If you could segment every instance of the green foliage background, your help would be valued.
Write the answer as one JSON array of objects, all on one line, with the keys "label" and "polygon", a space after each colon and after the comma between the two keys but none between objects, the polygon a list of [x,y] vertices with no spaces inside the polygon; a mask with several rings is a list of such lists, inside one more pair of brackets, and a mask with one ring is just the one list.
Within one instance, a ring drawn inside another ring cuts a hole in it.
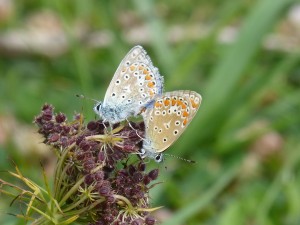
[{"label": "green foliage background", "polygon": [[[76,98],[77,93],[101,100],[112,76],[122,58],[131,47],[137,44],[142,44],[165,79],[165,90],[188,89],[201,93],[203,100],[201,108],[193,122],[180,139],[167,152],[171,154],[196,160],[197,164],[190,164],[170,157],[161,165],[153,165],[161,168],[160,181],[164,182],[153,189],[153,206],[163,205],[170,213],[169,219],[164,219],[163,225],[186,224],[190,225],[205,224],[235,225],[246,224],[280,224],[295,225],[300,224],[300,177],[299,172],[300,150],[300,71],[300,52],[295,48],[290,51],[271,50],[262,47],[266,37],[272,32],[276,32],[279,25],[286,18],[288,10],[296,4],[297,0],[254,0],[228,1],[164,0],[160,1],[140,0],[125,1],[67,0],[41,1],[15,1],[14,15],[9,19],[0,23],[1,35],[10,30],[24,26],[24,21],[32,14],[45,9],[54,12],[62,23],[67,35],[69,47],[65,53],[54,57],[48,57],[37,53],[13,54],[0,54],[0,115],[4,120],[8,116],[12,116],[20,123],[30,124],[44,102],[52,103],[58,111],[66,112],[71,117],[74,111],[83,112],[87,120],[95,118],[92,110],[93,102]],[[13,169],[9,159],[13,159],[25,174],[37,181],[42,177],[39,162],[41,160],[40,155],[21,153],[9,136],[7,141],[0,144],[0,156],[1,170]],[[107,45],[99,48],[92,48],[75,38],[72,32],[72,28],[79,20],[89,28],[89,32],[107,30],[111,32],[110,41]],[[19,205],[8,206],[11,200],[0,196],[0,224],[25,224],[22,220],[7,214],[19,211]],[[220,43],[217,38],[222,29],[230,24],[240,27],[236,40],[229,44]],[[142,43],[125,37],[134,26],[140,26],[148,30],[147,39]],[[199,27],[204,24],[209,27],[208,32],[203,38],[189,38],[190,26]],[[170,41],[169,31],[172,26],[180,24],[183,38],[175,43]],[[282,143],[275,146],[275,150],[261,140],[275,133]],[[1,172],[0,177],[9,179],[6,173]],[[128,17],[130,22],[123,21]]]}]

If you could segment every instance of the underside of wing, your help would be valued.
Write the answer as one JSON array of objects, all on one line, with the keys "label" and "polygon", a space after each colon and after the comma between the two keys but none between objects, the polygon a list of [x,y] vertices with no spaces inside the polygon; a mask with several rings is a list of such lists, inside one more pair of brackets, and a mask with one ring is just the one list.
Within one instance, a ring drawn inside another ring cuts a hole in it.
[{"label": "underside of wing", "polygon": [[103,105],[124,105],[128,106],[127,108],[135,109],[139,111],[144,107],[154,100],[154,98],[162,93],[163,85],[163,77],[159,73],[158,69],[154,67],[149,57],[144,49],[140,46],[136,46],[132,48],[122,61],[119,66],[107,90],[104,100]]},{"label": "underside of wing", "polygon": [[193,91],[176,91],[172,92],[167,92],[162,96],[156,99],[153,108],[146,110],[143,114],[144,119],[146,128],[146,140],[149,140],[151,143],[151,147],[157,152],[161,152],[165,150],[177,140],[184,131],[191,121],[195,115],[201,103],[201,96],[197,93]]}]

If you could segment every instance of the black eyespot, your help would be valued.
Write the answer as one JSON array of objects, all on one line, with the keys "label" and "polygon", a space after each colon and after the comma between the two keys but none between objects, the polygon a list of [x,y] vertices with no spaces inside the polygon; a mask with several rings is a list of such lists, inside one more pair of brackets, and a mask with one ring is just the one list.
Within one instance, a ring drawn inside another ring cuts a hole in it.
[{"label": "black eyespot", "polygon": [[177,135],[178,134],[178,130],[174,130],[174,135]]},{"label": "black eyespot", "polygon": [[115,92],[114,94],[113,92],[111,96],[113,97],[116,96]]},{"label": "black eyespot", "polygon": [[163,142],[166,142],[167,140],[167,138],[163,138]]},{"label": "black eyespot", "polygon": [[125,95],[120,96],[124,99],[125,99]]},{"label": "black eyespot", "polygon": [[157,154],[159,155],[155,156],[155,160],[158,162],[160,162],[162,159],[162,155],[161,154]]}]

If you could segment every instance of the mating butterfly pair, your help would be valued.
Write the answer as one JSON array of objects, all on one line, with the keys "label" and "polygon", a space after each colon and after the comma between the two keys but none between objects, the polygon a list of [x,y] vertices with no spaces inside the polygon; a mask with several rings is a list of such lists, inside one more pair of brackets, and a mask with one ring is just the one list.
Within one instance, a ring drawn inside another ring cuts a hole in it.
[{"label": "mating butterfly pair", "polygon": [[141,46],[134,46],[127,54],[118,67],[107,90],[103,101],[96,104],[93,110],[101,116],[103,120],[113,124],[124,120],[132,116],[142,115],[145,123],[145,137],[141,153],[141,158],[150,157],[159,163],[162,159],[162,152],[166,150],[170,145],[176,141],[186,128],[195,115],[201,103],[201,96],[197,93],[193,91],[181,90],[163,93],[163,78],[159,73],[158,69],[154,67],[149,56]]}]

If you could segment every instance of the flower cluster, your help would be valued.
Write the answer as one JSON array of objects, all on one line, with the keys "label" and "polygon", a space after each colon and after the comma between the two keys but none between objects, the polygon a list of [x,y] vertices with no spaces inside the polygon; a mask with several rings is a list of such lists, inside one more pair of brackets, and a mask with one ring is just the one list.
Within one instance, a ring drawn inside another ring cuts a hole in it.
[{"label": "flower cluster", "polygon": [[59,157],[55,174],[54,197],[58,203],[59,208],[57,217],[63,220],[69,219],[76,214],[76,220],[95,225],[110,224],[117,225],[126,224],[143,225],[141,224],[151,225],[157,222],[149,213],[157,208],[149,208],[149,189],[156,184],[149,184],[158,178],[158,169],[147,172],[145,163],[134,155],[138,155],[144,133],[144,123],[117,124],[111,125],[100,120],[91,122],[84,126],[83,116],[79,114],[75,116],[73,121],[68,122],[66,116],[62,113],[55,114],[52,105],[45,104],[42,108],[42,113],[35,118],[34,123],[38,125],[39,129],[39,133],[43,135],[45,139],[44,143],[53,146],[57,152]]}]

